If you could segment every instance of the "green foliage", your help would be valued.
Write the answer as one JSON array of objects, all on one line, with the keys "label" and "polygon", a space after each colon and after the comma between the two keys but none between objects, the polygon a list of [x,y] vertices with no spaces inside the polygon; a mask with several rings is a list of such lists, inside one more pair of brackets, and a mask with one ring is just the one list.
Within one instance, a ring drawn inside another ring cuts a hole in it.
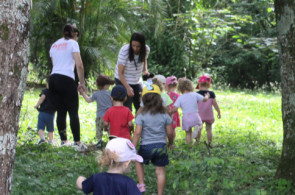
[{"label": "green foliage", "polygon": [[[222,118],[216,120],[213,127],[214,145],[209,154],[207,147],[202,142],[207,140],[204,128],[200,143],[188,147],[185,143],[185,134],[180,128],[176,129],[175,151],[169,151],[170,164],[166,168],[166,183],[165,194],[173,195],[182,194],[294,194],[295,189],[289,181],[274,178],[281,152],[283,133],[281,115],[281,99],[280,94],[274,94],[263,92],[253,92],[224,90],[216,92],[218,102],[221,110]],[[57,146],[59,138],[56,129],[55,134],[55,146],[45,145],[37,146],[38,138],[36,127],[38,112],[32,108],[37,101],[41,89],[28,89],[25,94],[20,117],[20,127],[16,152],[13,183],[12,188],[12,194],[83,194],[75,188],[75,180],[80,174],[88,177],[92,174],[100,171],[95,160],[98,152],[93,145],[96,141],[95,136],[95,119],[96,105],[86,103],[81,96],[79,112],[81,125],[81,140],[91,148],[85,153],[79,153],[70,148]],[[156,193],[156,180],[154,166],[150,164],[145,167],[145,181],[148,194]],[[134,165],[128,175],[137,181]],[[69,141],[73,139],[68,128]],[[107,135],[104,135],[103,141],[107,141]]]}]

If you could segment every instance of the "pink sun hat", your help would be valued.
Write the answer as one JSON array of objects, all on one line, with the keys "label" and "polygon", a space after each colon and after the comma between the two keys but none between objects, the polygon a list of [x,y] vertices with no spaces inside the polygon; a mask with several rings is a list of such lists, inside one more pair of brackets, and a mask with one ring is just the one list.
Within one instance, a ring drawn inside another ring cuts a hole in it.
[{"label": "pink sun hat", "polygon": [[171,77],[167,77],[166,80],[166,85],[168,85],[172,84],[177,83],[177,78],[174,76],[169,76]]},{"label": "pink sun hat", "polygon": [[123,138],[114,138],[108,142],[105,149],[109,149],[111,151],[116,153],[119,157],[118,162],[125,162],[130,160],[134,160],[141,163],[142,161],[143,163],[143,158],[139,155],[136,154],[136,149],[135,147],[130,140]]},{"label": "pink sun hat", "polygon": [[196,89],[199,89],[199,83],[203,83],[206,82],[211,83],[212,80],[210,76],[204,75],[200,77],[197,85]]}]

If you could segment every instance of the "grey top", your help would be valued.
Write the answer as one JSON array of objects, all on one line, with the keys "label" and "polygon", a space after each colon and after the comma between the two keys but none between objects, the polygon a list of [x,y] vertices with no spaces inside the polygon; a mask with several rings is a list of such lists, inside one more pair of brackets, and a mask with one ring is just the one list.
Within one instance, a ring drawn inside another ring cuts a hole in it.
[{"label": "grey top", "polygon": [[92,94],[91,99],[92,101],[96,101],[97,103],[97,118],[102,118],[105,114],[108,108],[112,107],[111,95],[111,91],[107,90],[98,90]]},{"label": "grey top", "polygon": [[172,123],[172,121],[171,117],[167,114],[156,114],[152,115],[148,112],[144,114],[141,113],[136,117],[135,122],[138,125],[142,126],[141,143],[140,145],[144,145],[156,143],[166,143],[166,125],[168,125]]}]

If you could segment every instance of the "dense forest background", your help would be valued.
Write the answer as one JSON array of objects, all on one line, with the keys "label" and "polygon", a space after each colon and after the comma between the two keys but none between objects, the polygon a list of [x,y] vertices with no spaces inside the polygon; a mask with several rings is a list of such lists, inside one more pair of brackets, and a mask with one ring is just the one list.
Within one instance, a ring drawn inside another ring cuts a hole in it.
[{"label": "dense forest background", "polygon": [[88,86],[91,86],[91,79],[96,78],[97,74],[104,73],[112,77],[118,53],[121,46],[129,41],[131,34],[136,31],[144,33],[151,51],[148,61],[149,71],[155,74],[172,75],[179,77],[185,76],[193,80],[205,73],[211,75],[215,84],[221,84],[236,88],[247,89],[262,88],[268,90],[273,90],[278,88],[280,84],[280,66],[278,62],[278,53],[276,39],[274,4],[274,0],[146,0],[58,0],[54,1],[42,0],[33,0],[33,7],[31,17],[31,62],[41,83],[50,72],[52,67],[49,55],[49,49],[52,43],[62,36],[62,29],[65,23],[75,24],[80,30],[79,44],[85,69],[85,75],[88,80]]}]

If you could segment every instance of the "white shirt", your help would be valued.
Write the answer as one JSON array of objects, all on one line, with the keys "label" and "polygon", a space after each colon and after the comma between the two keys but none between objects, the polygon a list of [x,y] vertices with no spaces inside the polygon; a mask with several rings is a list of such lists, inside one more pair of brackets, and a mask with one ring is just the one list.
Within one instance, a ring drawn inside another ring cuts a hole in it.
[{"label": "white shirt", "polygon": [[71,39],[67,40],[64,38],[62,38],[58,40],[51,46],[50,51],[50,57],[52,58],[53,64],[53,68],[51,74],[55,74],[55,73],[67,76],[72,78],[75,80],[74,70],[75,66],[75,62],[73,57],[73,53],[78,52],[76,53],[80,53],[79,45],[78,44],[75,40]]},{"label": "white shirt", "polygon": [[[138,84],[142,82],[142,75],[144,64],[144,62],[139,62],[139,55],[134,55],[134,59],[133,61],[130,61],[129,58],[129,49],[130,45],[128,43],[121,48],[118,56],[118,60],[116,65],[115,74],[115,78],[119,79],[118,69],[118,65],[121,64],[124,66],[125,66],[124,75],[127,83],[130,84]],[[149,46],[146,45],[146,55],[145,59],[147,59],[149,54],[150,50]],[[135,65],[134,61],[135,59],[137,66],[137,69]]]},{"label": "white shirt", "polygon": [[204,101],[203,100],[203,96],[195,92],[188,92],[190,93],[186,93],[178,97],[174,105],[175,106],[179,108],[180,106],[182,109],[183,113],[198,113],[198,102]]}]

